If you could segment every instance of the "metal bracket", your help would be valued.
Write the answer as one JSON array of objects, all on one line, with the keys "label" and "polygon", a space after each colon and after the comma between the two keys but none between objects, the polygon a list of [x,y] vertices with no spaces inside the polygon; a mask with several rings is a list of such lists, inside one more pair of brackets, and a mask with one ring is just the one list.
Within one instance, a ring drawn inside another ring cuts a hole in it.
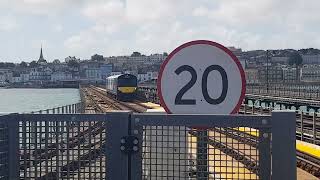
[{"label": "metal bracket", "polygon": [[133,153],[138,152],[139,148],[139,141],[137,137],[133,136],[125,136],[121,138],[120,143],[120,150],[125,153]]}]

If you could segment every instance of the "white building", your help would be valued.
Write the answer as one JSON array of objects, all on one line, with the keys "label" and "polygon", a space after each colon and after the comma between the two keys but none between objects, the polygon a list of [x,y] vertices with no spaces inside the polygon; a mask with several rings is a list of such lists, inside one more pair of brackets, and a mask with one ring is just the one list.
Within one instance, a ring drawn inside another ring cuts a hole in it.
[{"label": "white building", "polygon": [[304,65],[301,70],[301,81],[306,82],[320,82],[320,66],[318,65]]},{"label": "white building", "polygon": [[153,54],[149,56],[149,60],[152,62],[161,62],[163,61],[168,57],[163,55],[163,54]]},{"label": "white building", "polygon": [[137,71],[125,71],[124,74],[128,74],[137,75],[138,74]]},{"label": "white building", "polygon": [[258,69],[250,68],[246,69],[245,70],[246,82],[249,84],[254,84],[259,83],[259,73]]},{"label": "white building", "polygon": [[0,73],[0,82],[5,82],[6,81],[6,77],[5,73],[1,72]]},{"label": "white building", "polygon": [[119,75],[123,73],[121,72],[112,72],[111,71],[110,76]]},{"label": "white building", "polygon": [[289,57],[283,56],[275,56],[271,57],[271,62],[274,63],[287,64],[289,60]]},{"label": "white building", "polygon": [[72,74],[68,72],[57,71],[57,72],[52,73],[51,77],[51,81],[55,82],[60,81],[68,80],[72,80]]},{"label": "white building", "polygon": [[144,82],[148,80],[148,75],[146,74],[138,74],[137,77],[138,82]]},{"label": "white building", "polygon": [[[13,73],[12,72],[10,69],[0,69],[0,73],[2,73],[4,75],[5,79],[3,82],[6,81],[12,82]],[[3,80],[3,77],[2,78]]]},{"label": "white building", "polygon": [[51,79],[52,70],[48,67],[39,67],[37,68],[32,68],[29,74],[29,77],[30,81],[42,82],[43,81],[50,81]]},{"label": "white building", "polygon": [[13,76],[12,79],[12,83],[21,83],[21,79],[20,75],[18,76]]},{"label": "white building", "polygon": [[143,82],[152,80],[156,80],[158,76],[158,72],[148,72],[144,74],[138,74],[137,76],[138,82]]},{"label": "white building", "polygon": [[303,63],[304,64],[320,64],[320,54],[316,55],[302,55]]},{"label": "white building", "polygon": [[296,82],[298,78],[297,77],[297,69],[295,68],[288,67],[284,67],[283,69],[282,67],[283,73],[283,82]]},{"label": "white building", "polygon": [[86,78],[89,80],[97,81],[101,80],[101,73],[100,68],[96,68],[92,67],[94,68],[87,68],[85,71]]},{"label": "white building", "polygon": [[21,75],[20,73],[21,81],[22,82],[28,82],[30,79],[30,74],[28,73],[22,73]]}]

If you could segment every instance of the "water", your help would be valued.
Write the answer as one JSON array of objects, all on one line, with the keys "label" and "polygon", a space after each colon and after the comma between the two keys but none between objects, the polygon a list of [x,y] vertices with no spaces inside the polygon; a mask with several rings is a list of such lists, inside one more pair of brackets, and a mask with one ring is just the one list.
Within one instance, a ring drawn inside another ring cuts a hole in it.
[{"label": "water", "polygon": [[80,102],[79,89],[0,89],[0,114],[13,113],[18,113],[35,111],[47,109],[62,106]]}]

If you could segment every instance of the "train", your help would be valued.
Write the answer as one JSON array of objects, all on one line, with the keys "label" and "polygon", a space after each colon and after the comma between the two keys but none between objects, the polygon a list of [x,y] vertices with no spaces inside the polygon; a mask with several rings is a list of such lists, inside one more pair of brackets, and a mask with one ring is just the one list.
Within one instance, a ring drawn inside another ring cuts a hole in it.
[{"label": "train", "polygon": [[108,94],[121,101],[131,101],[136,98],[137,84],[137,78],[135,75],[129,74],[119,74],[121,75],[116,75],[110,76],[106,78],[106,89]]}]

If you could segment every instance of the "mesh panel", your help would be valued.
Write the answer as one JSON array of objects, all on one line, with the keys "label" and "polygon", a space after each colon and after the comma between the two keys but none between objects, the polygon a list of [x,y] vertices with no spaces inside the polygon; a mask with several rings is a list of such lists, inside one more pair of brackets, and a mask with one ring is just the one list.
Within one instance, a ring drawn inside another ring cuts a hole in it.
[{"label": "mesh panel", "polygon": [[6,123],[4,122],[6,121],[0,121],[0,178],[1,180],[8,179],[8,159],[9,154],[8,153],[8,128]]},{"label": "mesh panel", "polygon": [[142,175],[142,179],[227,179],[259,179],[258,172],[259,155],[257,145],[259,139],[259,135],[256,129],[240,127],[234,128],[211,128],[207,130],[198,130],[182,126],[144,126],[142,156],[143,157],[142,166],[143,170]]},{"label": "mesh panel", "polygon": [[74,121],[56,121],[52,122],[46,121],[39,121],[35,122],[25,121],[19,123],[19,147],[21,155],[20,158],[20,178],[24,179],[100,179],[105,178],[105,163],[106,159],[103,151],[105,144],[105,139],[106,133],[103,122],[97,121],[88,121],[84,122]]}]

